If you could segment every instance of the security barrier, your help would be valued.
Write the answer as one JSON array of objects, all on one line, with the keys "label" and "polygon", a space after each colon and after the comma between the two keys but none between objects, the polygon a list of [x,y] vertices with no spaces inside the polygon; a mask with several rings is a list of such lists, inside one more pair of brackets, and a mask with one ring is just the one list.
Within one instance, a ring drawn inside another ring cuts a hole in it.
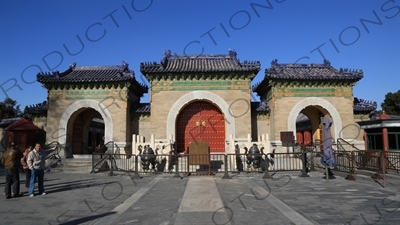
[{"label": "security barrier", "polygon": [[134,173],[137,177],[148,176],[161,173],[172,174],[176,176],[214,175],[218,173],[224,173],[224,178],[230,178],[231,175],[240,173],[245,174],[264,174],[264,178],[270,178],[269,173],[288,171],[297,171],[301,172],[301,176],[307,176],[308,169],[307,156],[307,152],[289,153],[250,154],[186,154],[182,153],[178,154],[146,154],[134,155],[124,154],[102,153],[96,152],[92,154],[92,173],[102,172],[107,171],[111,174],[116,171],[130,172]]}]

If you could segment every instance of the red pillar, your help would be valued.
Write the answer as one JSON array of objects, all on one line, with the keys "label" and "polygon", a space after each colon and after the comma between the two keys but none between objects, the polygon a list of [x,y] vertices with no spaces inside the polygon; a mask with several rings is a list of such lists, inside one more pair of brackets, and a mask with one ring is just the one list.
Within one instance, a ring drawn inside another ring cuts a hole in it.
[{"label": "red pillar", "polygon": [[304,140],[303,142],[303,132],[301,131],[297,131],[296,133],[297,143],[300,144],[298,145],[303,144]]},{"label": "red pillar", "polygon": [[388,135],[387,128],[383,128],[382,131],[383,145],[383,149],[386,153],[388,150]]},{"label": "red pillar", "polygon": [[309,130],[306,130],[304,133],[304,142],[307,146],[308,145],[312,143],[312,134],[310,133],[313,133]]},{"label": "red pillar", "polygon": [[389,167],[388,154],[389,143],[388,145],[388,134],[387,129],[386,127],[382,129],[383,146],[383,152],[384,150],[383,154],[385,158],[386,169],[390,168]]}]

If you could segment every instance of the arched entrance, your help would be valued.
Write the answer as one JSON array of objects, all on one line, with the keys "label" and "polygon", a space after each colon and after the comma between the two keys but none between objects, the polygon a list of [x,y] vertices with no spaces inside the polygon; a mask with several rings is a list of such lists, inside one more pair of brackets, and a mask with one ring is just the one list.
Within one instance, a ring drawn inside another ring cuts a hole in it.
[{"label": "arched entrance", "polygon": [[72,133],[73,123],[76,117],[82,112],[88,109],[92,109],[99,113],[104,121],[104,142],[106,143],[113,140],[113,123],[111,115],[109,111],[106,106],[105,106],[100,102],[93,100],[87,99],[79,100],[70,105],[64,112],[61,117],[59,124],[58,133],[58,143],[65,144],[66,148],[66,155],[72,154]]},{"label": "arched entrance", "polygon": [[[104,121],[104,143],[106,143],[113,140],[113,123],[111,115],[108,109],[100,102],[93,100],[87,99],[79,100],[70,105],[63,113],[59,122],[58,135],[58,143],[65,145],[65,157],[72,157],[73,152],[72,147],[73,141],[73,128],[75,120],[83,111],[90,110],[86,112],[91,115],[89,119],[85,119],[86,122],[90,123],[96,115],[100,114],[101,117]],[[81,149],[85,144],[81,144]],[[82,143],[83,143],[84,138],[82,138]],[[88,127],[88,125],[82,127]],[[84,132],[81,133],[84,135]],[[75,141],[78,142],[78,140]]]},{"label": "arched entrance", "polygon": [[207,101],[200,100],[198,101],[194,101],[183,107],[178,116],[176,122],[176,134],[177,148],[179,152],[187,151],[187,147],[191,142],[202,141],[206,141],[210,147],[210,152],[225,152],[225,121],[224,116],[218,107]]},{"label": "arched entrance", "polygon": [[231,108],[224,99],[217,95],[209,91],[204,91],[198,90],[196,91],[192,91],[185,94],[176,101],[171,107],[169,111],[166,123],[167,133],[167,137],[171,137],[176,135],[176,120],[183,106],[192,102],[196,100],[205,100],[214,104],[218,107],[225,116],[226,136],[227,141],[229,139],[229,135],[233,135],[233,138],[235,138],[236,132],[235,124],[236,124],[234,115],[231,110]]},{"label": "arched entrance", "polygon": [[[306,112],[304,111],[308,106],[311,109],[316,109],[324,115],[329,114],[333,122],[332,125],[333,126],[332,131],[332,138],[336,139],[340,137],[340,132],[342,128],[342,121],[340,115],[336,109],[331,103],[326,100],[322,98],[316,97],[309,97],[303,99],[295,104],[291,110],[288,117],[288,131],[296,131],[296,120],[300,112]],[[307,115],[313,120],[318,120],[321,119],[316,117],[318,116],[313,116]],[[314,125],[319,126],[320,123],[316,122],[313,122]]]},{"label": "arched entrance", "polygon": [[68,132],[71,136],[71,146],[72,154],[90,154],[94,151],[97,146],[104,144],[103,137],[104,137],[105,129],[104,122],[99,112],[91,108],[82,108],[72,114],[68,122]]},{"label": "arched entrance", "polygon": [[329,115],[328,111],[320,106],[307,106],[300,112],[297,118],[296,125],[296,135],[297,143],[303,145],[310,145],[315,144],[317,140],[321,142],[323,139],[321,125],[321,118],[328,114]]}]

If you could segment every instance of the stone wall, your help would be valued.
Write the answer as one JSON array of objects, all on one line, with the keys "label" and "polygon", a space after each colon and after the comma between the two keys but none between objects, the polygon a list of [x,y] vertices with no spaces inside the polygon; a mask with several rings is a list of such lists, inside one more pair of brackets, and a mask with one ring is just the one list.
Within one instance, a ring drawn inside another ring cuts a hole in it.
[{"label": "stone wall", "polygon": [[[77,89],[75,90],[49,90],[49,105],[48,109],[46,131],[47,131],[46,140],[48,142],[57,140],[62,143],[70,142],[71,137],[72,123],[78,114],[83,112],[88,109],[93,109],[101,115],[105,123],[105,141],[111,141],[123,143],[127,142],[127,137],[130,138],[130,130],[131,120],[128,115],[129,111],[129,105],[127,99],[119,95],[121,90],[105,90],[101,89],[97,90],[87,91]],[[86,95],[78,95],[81,92]]]},{"label": "stone wall", "polygon": [[[332,134],[335,139],[340,137],[345,139],[354,138],[357,132],[354,128],[355,123],[353,115],[353,101],[344,97],[315,97],[311,98],[295,97],[286,97],[284,98],[279,98],[274,100],[274,107],[270,110],[272,111],[271,118],[274,122],[273,130],[273,134],[271,134],[271,139],[278,140],[280,139],[280,131],[287,131],[289,126],[289,121],[295,121],[297,117],[298,114],[291,116],[291,112],[296,105],[301,110],[307,107],[316,107],[323,114],[327,113],[331,115],[333,122]],[[301,106],[297,104],[302,101]],[[335,118],[335,113],[339,117]],[[288,118],[291,117],[295,116],[296,118]]]},{"label": "stone wall", "polygon": [[[177,102],[181,102],[178,108],[182,109],[187,104],[193,101],[200,100],[204,100],[209,101],[221,109],[222,113],[224,114],[227,133],[231,132],[229,129],[229,125],[236,124],[234,133],[235,137],[247,137],[247,134],[251,133],[251,112],[250,95],[249,90],[245,91],[241,90],[212,90],[210,91],[197,91],[198,95],[192,99],[188,100],[187,98],[181,99],[184,95],[192,93],[189,91],[160,91],[151,94],[151,118],[150,120],[152,125],[151,129],[151,133],[158,137],[163,137],[167,138],[167,122],[170,110],[174,110],[173,105]],[[221,98],[224,104],[220,104]],[[172,119],[176,122],[176,117]]]}]

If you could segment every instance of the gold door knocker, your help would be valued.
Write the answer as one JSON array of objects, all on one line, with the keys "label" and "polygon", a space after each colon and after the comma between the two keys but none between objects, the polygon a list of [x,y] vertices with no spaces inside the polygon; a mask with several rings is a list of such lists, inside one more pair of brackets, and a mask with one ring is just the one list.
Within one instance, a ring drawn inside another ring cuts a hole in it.
[{"label": "gold door knocker", "polygon": [[196,121],[196,125],[197,127],[201,126],[205,127],[206,123],[205,121]]}]

